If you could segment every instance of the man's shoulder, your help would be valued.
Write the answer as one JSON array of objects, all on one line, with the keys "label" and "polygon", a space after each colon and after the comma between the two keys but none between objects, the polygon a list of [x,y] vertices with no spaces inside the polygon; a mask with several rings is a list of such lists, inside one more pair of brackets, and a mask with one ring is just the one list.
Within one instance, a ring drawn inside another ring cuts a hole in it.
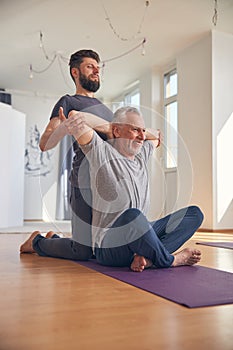
[{"label": "man's shoulder", "polygon": [[88,105],[96,104],[103,105],[103,103],[98,99],[94,97],[91,97],[83,95],[76,94],[72,95],[68,94],[66,94],[62,96],[58,99],[58,102],[62,101],[78,103],[79,102],[84,103]]},{"label": "man's shoulder", "polygon": [[106,140],[106,141],[101,138],[96,131],[93,131],[93,136],[91,140],[88,144],[84,145],[80,145],[80,148],[84,151],[82,152],[86,153],[92,150],[93,157],[99,157],[99,154],[102,154],[104,156],[105,153],[106,155],[106,152],[110,154],[116,152],[115,148],[114,148],[109,140]]},{"label": "man's shoulder", "polygon": [[[76,94],[74,95],[65,95],[63,98],[68,104],[74,107],[73,109],[76,109],[81,111],[92,112],[91,109],[92,108],[96,108],[96,106],[103,106],[103,103],[96,98],[83,95]],[[93,114],[95,114],[95,109],[93,109]]]},{"label": "man's shoulder", "polygon": [[58,101],[64,100],[69,101],[89,101],[93,99],[90,97],[77,94],[72,95],[68,94],[64,94],[66,95],[61,96]]},{"label": "man's shoulder", "polygon": [[61,96],[58,101],[64,100],[68,100],[73,98],[75,96],[73,95],[66,94],[62,96]]},{"label": "man's shoulder", "polygon": [[77,104],[74,106],[73,97],[73,96],[66,94],[59,98],[59,100],[58,100],[53,108],[50,118],[51,119],[59,116],[59,108],[62,107],[64,112],[65,116],[68,116],[68,113],[73,109],[77,109]]},{"label": "man's shoulder", "polygon": [[67,94],[62,96],[58,99],[58,100],[56,104],[57,105],[62,106],[70,104],[72,104],[72,101],[76,101],[74,99],[74,95],[71,95]]},{"label": "man's shoulder", "polygon": [[142,158],[146,160],[147,162],[149,158],[152,154],[154,149],[154,147],[153,143],[149,140],[145,140],[142,147],[140,151],[137,155],[139,158]]},{"label": "man's shoulder", "polygon": [[75,110],[84,112],[88,112],[98,116],[105,120],[110,121],[112,121],[113,115],[112,111],[98,99],[94,97],[91,97],[77,94],[73,95],[66,94],[60,98],[54,107],[51,117],[58,116],[60,106],[61,107],[63,107],[64,114],[67,115],[71,110]]},{"label": "man's shoulder", "polygon": [[150,140],[145,140],[143,143],[143,147],[150,148],[154,148],[154,145],[152,141]]},{"label": "man's shoulder", "polygon": [[82,98],[85,96],[77,95],[72,95],[66,94],[59,98],[59,99],[54,107],[52,114],[52,116],[58,115],[59,108],[62,107],[63,107],[64,113],[66,116],[72,110],[82,111],[89,107],[91,104],[90,100],[92,100]]}]

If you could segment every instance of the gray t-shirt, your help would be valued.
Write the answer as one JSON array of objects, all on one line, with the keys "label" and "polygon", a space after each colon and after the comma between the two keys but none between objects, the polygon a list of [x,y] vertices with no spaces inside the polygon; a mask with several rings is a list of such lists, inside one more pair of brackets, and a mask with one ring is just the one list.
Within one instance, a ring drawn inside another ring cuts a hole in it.
[{"label": "gray t-shirt", "polygon": [[[88,145],[80,146],[82,150],[89,162],[90,166],[91,187],[93,199],[92,200],[93,215],[92,220],[92,233],[93,245],[99,247],[106,232],[123,212],[130,208],[137,208],[146,216],[149,206],[149,186],[147,164],[148,160],[152,153],[153,149],[153,145],[150,141],[145,141],[139,153],[135,156],[134,160],[130,160],[122,155],[111,145],[110,141],[104,141],[94,132],[93,140]],[[79,172],[82,177],[82,165]]]}]

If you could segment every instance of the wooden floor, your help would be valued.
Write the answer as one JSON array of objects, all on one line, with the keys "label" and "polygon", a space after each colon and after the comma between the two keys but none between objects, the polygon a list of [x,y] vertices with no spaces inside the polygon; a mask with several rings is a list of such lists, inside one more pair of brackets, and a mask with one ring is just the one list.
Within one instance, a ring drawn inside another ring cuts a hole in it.
[{"label": "wooden floor", "polygon": [[[27,234],[0,234],[0,296],[0,350],[59,350],[112,349],[129,350],[134,349],[147,350],[151,349],[166,350],[209,350],[233,350],[233,305],[226,305],[193,309],[189,309],[141,290],[80,266],[72,261],[40,257],[34,254],[27,254],[19,255],[18,250],[19,245],[26,239]],[[203,256],[201,265],[233,272],[233,251],[228,249],[197,246],[202,250]],[[197,233],[188,246],[195,246],[195,240],[233,240],[233,234],[213,234]]]}]

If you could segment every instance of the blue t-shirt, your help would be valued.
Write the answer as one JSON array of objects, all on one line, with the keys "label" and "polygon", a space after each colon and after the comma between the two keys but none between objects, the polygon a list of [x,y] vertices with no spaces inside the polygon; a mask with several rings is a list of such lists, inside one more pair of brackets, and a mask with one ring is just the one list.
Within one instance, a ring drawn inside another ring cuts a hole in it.
[{"label": "blue t-shirt", "polygon": [[[70,111],[74,110],[91,113],[98,116],[103,119],[107,121],[111,122],[113,118],[113,114],[111,110],[107,107],[100,101],[97,99],[86,96],[80,95],[74,95],[72,96],[67,94],[59,99],[59,100],[54,107],[50,119],[58,117],[59,113],[59,108],[62,107],[65,115],[67,118]],[[73,160],[72,170],[70,177],[71,184],[76,187],[83,188],[90,188],[89,165],[87,161],[76,140],[75,141],[73,137],[73,149],[75,153]],[[78,176],[79,169],[82,162],[82,168],[85,163],[86,174],[82,176]],[[104,140],[106,140],[106,135],[98,133]]]}]

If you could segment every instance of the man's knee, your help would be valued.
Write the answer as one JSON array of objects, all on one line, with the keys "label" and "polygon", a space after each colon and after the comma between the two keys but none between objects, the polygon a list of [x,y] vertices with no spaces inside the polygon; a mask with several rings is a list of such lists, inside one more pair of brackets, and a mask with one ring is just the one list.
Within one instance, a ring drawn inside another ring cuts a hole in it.
[{"label": "man's knee", "polygon": [[126,210],[122,215],[126,216],[124,217],[129,221],[127,222],[131,222],[133,221],[141,215],[142,215],[142,212],[138,209],[134,208],[130,208]]},{"label": "man's knee", "polygon": [[201,210],[198,206],[191,206],[190,209],[192,211],[193,215],[195,215],[197,224],[199,227],[202,223],[204,218],[204,215]]}]

